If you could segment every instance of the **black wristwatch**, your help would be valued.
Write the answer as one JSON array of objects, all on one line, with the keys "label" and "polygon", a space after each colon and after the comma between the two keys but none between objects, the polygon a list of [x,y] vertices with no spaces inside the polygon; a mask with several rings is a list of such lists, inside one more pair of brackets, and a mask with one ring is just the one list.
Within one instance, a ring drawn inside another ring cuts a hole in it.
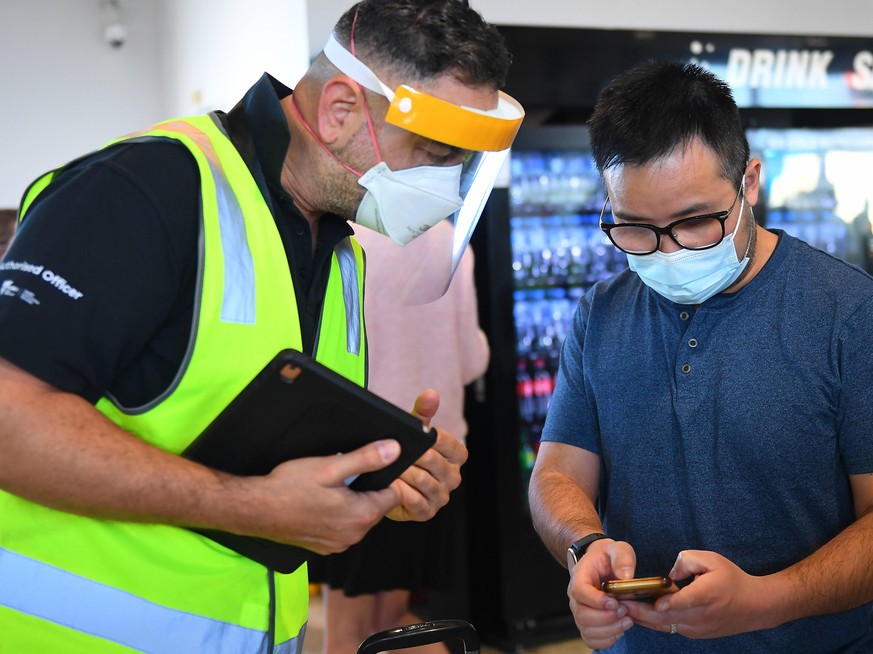
[{"label": "black wristwatch", "polygon": [[568,570],[572,570],[575,564],[580,560],[587,550],[590,545],[597,540],[608,538],[606,534],[594,532],[574,542],[567,550],[567,564]]}]

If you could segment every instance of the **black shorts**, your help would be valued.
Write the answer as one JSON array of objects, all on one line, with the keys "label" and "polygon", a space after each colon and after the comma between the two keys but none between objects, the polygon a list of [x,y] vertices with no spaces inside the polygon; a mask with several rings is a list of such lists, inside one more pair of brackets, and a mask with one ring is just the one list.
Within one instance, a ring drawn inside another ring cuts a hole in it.
[{"label": "black shorts", "polygon": [[309,561],[309,578],[312,583],[323,583],[350,596],[400,589],[415,591],[428,590],[447,591],[454,572],[459,563],[458,558],[465,554],[466,515],[463,487],[452,493],[450,502],[438,512],[436,516],[427,522],[398,522],[384,518],[358,543],[342,553],[326,556],[313,556]]}]

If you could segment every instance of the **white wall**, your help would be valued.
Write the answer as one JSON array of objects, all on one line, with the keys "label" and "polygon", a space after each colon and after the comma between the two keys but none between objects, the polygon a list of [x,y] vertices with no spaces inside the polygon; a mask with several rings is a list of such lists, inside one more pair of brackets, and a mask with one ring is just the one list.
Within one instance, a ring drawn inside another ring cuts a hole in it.
[{"label": "white wall", "polygon": [[303,0],[164,0],[161,67],[166,81],[165,91],[167,115],[185,115],[217,109],[230,109],[265,70],[289,86],[293,86],[308,66],[307,11]]},{"label": "white wall", "polygon": [[[681,0],[664,0],[649,2],[636,0],[469,0],[487,21],[498,24],[564,27],[755,33],[845,36],[873,36],[873,0],[735,0],[726,2]],[[354,2],[347,0],[308,0],[310,15],[310,32],[311,54],[317,53],[325,42],[336,19]]]},{"label": "white wall", "polygon": [[0,185],[0,208],[17,207],[23,190],[36,176],[117,137],[165,118],[217,108],[229,109],[265,70],[292,86],[308,65],[307,15],[304,0],[119,0],[121,20],[128,34],[124,46],[115,50],[104,40],[104,0],[0,0]]},{"label": "white wall", "polygon": [[122,1],[121,9],[128,36],[124,47],[112,49],[103,38],[103,17],[99,0],[0,0],[0,153],[0,207],[16,207],[26,185],[37,175],[99,146],[108,140],[150,123],[159,117],[161,103],[156,55],[157,49],[157,17],[154,0]]}]

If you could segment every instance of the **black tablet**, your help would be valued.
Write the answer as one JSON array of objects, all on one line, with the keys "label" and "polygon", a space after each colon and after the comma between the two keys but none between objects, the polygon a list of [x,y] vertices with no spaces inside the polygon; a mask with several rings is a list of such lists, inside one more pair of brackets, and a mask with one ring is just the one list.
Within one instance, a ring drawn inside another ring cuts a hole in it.
[{"label": "black tablet", "polygon": [[[425,431],[418,418],[341,376],[300,352],[288,349],[281,352],[266,366],[184,452],[183,456],[213,468],[237,475],[265,475],[281,463],[296,458],[330,455],[353,450],[375,440],[390,438],[400,442],[401,454],[397,461],[380,470],[363,474],[347,482],[352,490],[374,490],[385,488],[428,449],[436,440],[436,430]],[[208,530],[197,531],[279,572],[292,572],[311,552],[305,549],[261,539]]]}]

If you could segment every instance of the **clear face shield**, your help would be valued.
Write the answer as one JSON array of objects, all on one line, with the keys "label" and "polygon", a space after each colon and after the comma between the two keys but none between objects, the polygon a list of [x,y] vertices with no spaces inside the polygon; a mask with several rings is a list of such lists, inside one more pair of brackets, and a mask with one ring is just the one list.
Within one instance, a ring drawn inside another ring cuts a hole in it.
[{"label": "clear face shield", "polygon": [[454,104],[406,85],[391,90],[365,65],[331,36],[323,52],[334,66],[365,88],[386,98],[390,104],[384,122],[414,134],[433,144],[434,153],[454,153],[454,160],[461,159],[457,164],[417,166],[392,172],[383,161],[364,173],[359,182],[367,191],[358,210],[355,231],[365,248],[379,249],[378,257],[389,257],[398,270],[394,279],[386,280],[394,297],[402,304],[422,304],[432,302],[445,294],[505,161],[524,116],[521,105],[505,93],[499,91],[497,107],[486,110]]}]

